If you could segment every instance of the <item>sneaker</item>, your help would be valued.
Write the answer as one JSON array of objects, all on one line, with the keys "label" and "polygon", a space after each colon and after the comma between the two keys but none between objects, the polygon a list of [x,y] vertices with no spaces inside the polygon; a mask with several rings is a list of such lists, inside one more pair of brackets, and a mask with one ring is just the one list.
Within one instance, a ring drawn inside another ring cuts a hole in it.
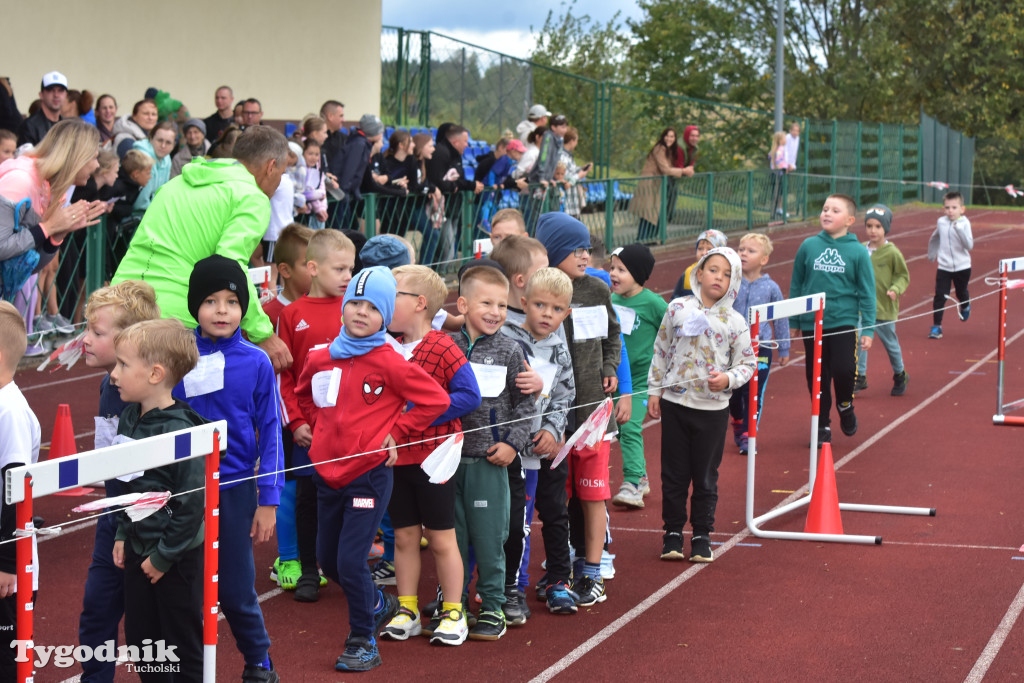
[{"label": "sneaker", "polygon": [[406,640],[411,636],[419,636],[423,628],[420,621],[420,615],[403,606],[398,609],[397,614],[387,624],[381,631],[381,638],[402,641]]},{"label": "sneaker", "polygon": [[453,609],[442,615],[438,615],[439,623],[431,634],[430,643],[453,646],[461,645],[467,639],[469,628],[465,615],[462,611]]},{"label": "sneaker", "polygon": [[610,553],[606,550],[603,550],[600,566],[601,577],[605,580],[611,580],[615,578],[615,570],[613,562],[616,556],[616,555]]},{"label": "sneaker", "polygon": [[820,449],[824,443],[831,443],[831,430],[829,426],[824,427],[819,427],[817,435],[817,448]]},{"label": "sneaker", "polygon": [[740,437],[738,445],[739,455],[747,455],[748,453],[749,439],[748,435],[745,431]]},{"label": "sneaker", "polygon": [[866,376],[858,372],[854,385],[853,390],[855,394],[868,388]]},{"label": "sneaker", "polygon": [[969,302],[965,302],[967,303],[958,304],[957,311],[960,320],[966,322],[970,316],[971,307]]},{"label": "sneaker", "polygon": [[37,357],[45,355],[48,353],[48,349],[45,343],[41,339],[38,341],[27,345],[24,355],[26,357]]},{"label": "sneaker", "polygon": [[396,585],[396,576],[394,564],[386,560],[382,559],[376,562],[371,568],[371,573],[373,580],[376,585],[387,585],[392,586]]},{"label": "sneaker", "polygon": [[643,496],[649,495],[651,491],[649,478],[647,474],[644,474],[640,479],[638,488]]},{"label": "sneaker", "polygon": [[895,374],[893,378],[894,384],[891,392],[891,396],[901,396],[905,393],[909,378],[907,373],[905,370],[898,374]]},{"label": "sneaker", "polygon": [[740,437],[744,432],[743,424],[742,420],[732,419],[731,423],[732,425],[735,445],[740,446]]},{"label": "sneaker", "polygon": [[271,569],[270,579],[278,584],[278,586],[285,590],[296,590],[297,581],[301,575],[301,563],[297,560],[287,560],[282,562],[278,556]]},{"label": "sneaker", "polygon": [[52,320],[51,321],[47,315],[38,315],[33,322],[33,332],[41,334],[51,333],[55,331],[55,326]]},{"label": "sneaker", "polygon": [[668,561],[681,561],[686,559],[683,549],[683,537],[681,533],[677,532],[666,532],[663,537],[663,547],[660,559]]},{"label": "sneaker", "polygon": [[242,677],[243,683],[279,683],[280,677],[273,668],[271,663],[271,668],[267,669],[261,666],[255,665],[246,665],[243,670]]},{"label": "sneaker", "polygon": [[856,434],[858,426],[857,419],[853,407],[852,402],[839,405],[839,411],[841,427],[842,432],[848,436],[852,436]]},{"label": "sneaker", "polygon": [[[58,333],[64,335],[69,335],[74,334],[76,328],[70,321],[58,313],[58,314],[42,316],[46,318],[52,325],[52,328]],[[967,319],[961,315],[961,320]]]},{"label": "sneaker", "polygon": [[349,637],[345,643],[345,649],[342,655],[338,657],[335,666],[335,670],[342,671],[351,671],[355,672],[368,671],[381,665],[382,661],[378,651],[376,642],[374,638]]},{"label": "sneaker", "polygon": [[482,610],[478,616],[476,625],[469,631],[468,638],[474,640],[495,641],[502,637],[506,632],[506,624],[504,614],[500,611]]},{"label": "sneaker", "polygon": [[576,595],[575,601],[578,606],[591,606],[597,603],[605,601],[607,597],[605,591],[605,584],[603,578],[594,579],[584,576],[582,576],[573,583],[571,591]]},{"label": "sneaker", "polygon": [[529,620],[532,616],[532,611],[529,606],[526,598],[525,591],[521,589],[516,589],[519,596],[520,605],[527,620]]},{"label": "sneaker", "polygon": [[538,582],[535,587],[536,595],[536,599],[539,601],[544,602],[548,600],[547,594],[549,579],[548,575],[546,573]]},{"label": "sneaker", "polygon": [[943,335],[941,326],[933,325],[928,335],[928,339],[942,339]]},{"label": "sneaker", "polygon": [[521,604],[518,590],[514,587],[506,587],[505,592],[505,597],[506,601],[502,608],[506,624],[509,626],[521,626],[525,624],[527,619]]},{"label": "sneaker", "polygon": [[709,537],[704,535],[696,536],[692,537],[691,546],[691,554],[689,558],[689,562],[700,563],[709,563],[713,562],[714,556],[711,549]]},{"label": "sneaker", "polygon": [[578,610],[575,600],[573,596],[565,582],[559,581],[546,587],[546,601],[549,611],[553,614],[576,614]]},{"label": "sneaker", "polygon": [[381,607],[374,614],[374,636],[379,636],[384,625],[389,624],[399,611],[400,603],[398,597],[379,588],[376,590],[381,599]]},{"label": "sneaker", "polygon": [[294,601],[309,603],[317,602],[319,599],[319,593],[321,586],[321,577],[319,575],[315,576],[304,574],[297,579],[294,597]]},{"label": "sneaker", "polygon": [[637,485],[625,480],[621,485],[619,490],[612,500],[613,505],[634,509],[641,509],[645,507],[643,496]]},{"label": "sneaker", "polygon": [[441,612],[435,609],[431,610],[424,609],[424,614],[429,614],[431,615],[426,626],[421,626],[421,634],[430,638],[440,626],[443,616]]}]

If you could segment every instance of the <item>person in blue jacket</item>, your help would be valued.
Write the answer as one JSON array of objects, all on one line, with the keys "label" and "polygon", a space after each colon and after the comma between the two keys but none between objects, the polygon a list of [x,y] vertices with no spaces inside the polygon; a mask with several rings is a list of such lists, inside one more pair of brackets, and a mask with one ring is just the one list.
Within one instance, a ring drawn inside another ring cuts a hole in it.
[{"label": "person in blue jacket", "polygon": [[198,261],[189,277],[188,309],[199,324],[195,331],[200,363],[174,388],[174,397],[186,400],[193,410],[210,421],[227,420],[227,447],[220,465],[219,601],[245,663],[243,681],[279,681],[268,654],[270,643],[255,589],[254,543],[269,541],[275,529],[276,512],[284,482],[278,391],[273,367],[266,352],[241,337],[240,318],[248,308],[248,276],[236,261],[216,254]]}]

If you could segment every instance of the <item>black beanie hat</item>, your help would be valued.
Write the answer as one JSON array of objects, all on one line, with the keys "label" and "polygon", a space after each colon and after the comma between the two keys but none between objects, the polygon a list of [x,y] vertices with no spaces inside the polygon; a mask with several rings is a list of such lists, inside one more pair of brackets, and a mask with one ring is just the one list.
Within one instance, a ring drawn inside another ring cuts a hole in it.
[{"label": "black beanie hat", "polygon": [[198,312],[202,303],[210,294],[223,290],[229,290],[235,293],[238,297],[243,317],[249,306],[249,276],[237,262],[218,254],[214,254],[197,262],[190,276],[187,299],[189,313],[198,321]]},{"label": "black beanie hat", "polygon": [[615,250],[611,255],[618,258],[629,272],[638,285],[643,286],[651,276],[655,263],[655,259],[649,248],[644,244],[637,242]]}]

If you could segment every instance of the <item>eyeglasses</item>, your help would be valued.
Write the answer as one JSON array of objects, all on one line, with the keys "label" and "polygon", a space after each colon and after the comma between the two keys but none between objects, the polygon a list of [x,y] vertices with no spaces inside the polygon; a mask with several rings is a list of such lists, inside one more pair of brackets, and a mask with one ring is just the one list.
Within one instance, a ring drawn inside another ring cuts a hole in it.
[{"label": "eyeglasses", "polygon": [[400,295],[404,295],[416,297],[417,298],[423,295],[421,295],[414,293],[402,291],[397,291],[396,294]]},{"label": "eyeglasses", "polygon": [[593,249],[590,248],[577,248],[572,252],[573,256],[577,258],[581,258],[585,255],[590,255]]}]

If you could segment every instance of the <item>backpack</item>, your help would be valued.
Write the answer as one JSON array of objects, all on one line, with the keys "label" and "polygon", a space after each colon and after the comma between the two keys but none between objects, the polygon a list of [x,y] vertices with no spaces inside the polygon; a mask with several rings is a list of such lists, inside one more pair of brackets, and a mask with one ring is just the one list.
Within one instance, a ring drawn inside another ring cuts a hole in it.
[{"label": "backpack", "polygon": [[38,271],[46,262],[41,263],[41,257],[29,228],[39,224],[40,218],[31,208],[31,201],[27,198],[15,203],[0,195],[0,260],[0,277],[0,298],[11,302],[33,273]]}]

